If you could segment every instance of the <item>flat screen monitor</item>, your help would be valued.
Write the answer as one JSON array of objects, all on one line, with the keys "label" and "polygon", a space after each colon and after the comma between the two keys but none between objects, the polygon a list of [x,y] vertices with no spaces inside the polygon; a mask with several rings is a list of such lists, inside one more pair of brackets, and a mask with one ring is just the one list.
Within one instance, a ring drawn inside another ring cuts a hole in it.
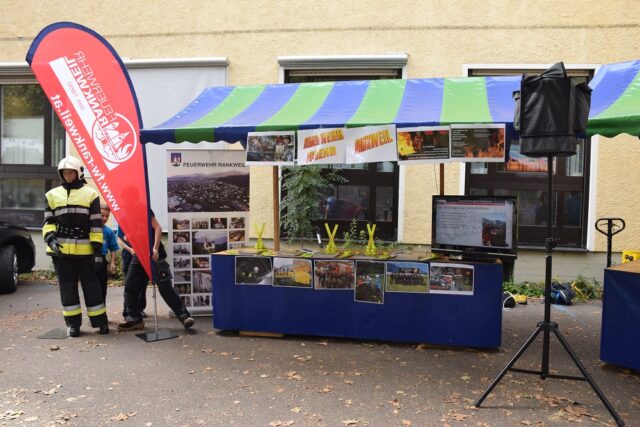
[{"label": "flat screen monitor", "polygon": [[457,255],[470,255],[516,258],[517,254],[517,197],[505,196],[433,196],[432,205],[432,251]]}]

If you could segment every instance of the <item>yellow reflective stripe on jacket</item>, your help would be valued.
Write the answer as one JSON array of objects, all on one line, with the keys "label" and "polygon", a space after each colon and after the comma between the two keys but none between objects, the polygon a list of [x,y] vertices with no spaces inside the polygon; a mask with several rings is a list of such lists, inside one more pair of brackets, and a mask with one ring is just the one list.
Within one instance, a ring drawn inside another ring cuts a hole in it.
[{"label": "yellow reflective stripe on jacket", "polygon": [[[91,243],[103,243],[102,223],[98,193],[94,190],[86,186],[68,191],[62,186],[53,189],[46,193],[45,223],[42,230],[44,236],[51,232],[57,232],[59,223],[73,226],[74,222],[83,228],[83,224],[88,224],[89,235],[82,239],[57,239],[61,245],[60,250],[63,255],[93,255],[93,250]],[[53,254],[53,250],[47,247],[47,254]],[[66,215],[73,215],[73,217],[66,217]]]},{"label": "yellow reflective stripe on jacket", "polygon": [[50,232],[55,232],[57,228],[55,224],[45,224],[43,227],[43,237],[47,235]]},{"label": "yellow reflective stripe on jacket", "polygon": [[[93,249],[89,240],[85,239],[80,240],[68,239],[58,239],[58,242],[61,243],[60,251],[64,254],[71,255],[93,255]],[[53,251],[47,246],[47,253],[53,253]]]}]

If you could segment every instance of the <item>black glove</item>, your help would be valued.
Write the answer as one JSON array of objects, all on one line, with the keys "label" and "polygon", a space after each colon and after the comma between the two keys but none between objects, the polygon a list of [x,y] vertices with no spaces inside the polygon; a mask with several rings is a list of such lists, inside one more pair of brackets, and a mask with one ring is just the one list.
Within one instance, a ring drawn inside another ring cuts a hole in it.
[{"label": "black glove", "polygon": [[59,255],[63,253],[61,251],[60,249],[62,246],[58,241],[55,234],[56,233],[50,232],[45,239],[45,241],[47,245],[54,253]]}]

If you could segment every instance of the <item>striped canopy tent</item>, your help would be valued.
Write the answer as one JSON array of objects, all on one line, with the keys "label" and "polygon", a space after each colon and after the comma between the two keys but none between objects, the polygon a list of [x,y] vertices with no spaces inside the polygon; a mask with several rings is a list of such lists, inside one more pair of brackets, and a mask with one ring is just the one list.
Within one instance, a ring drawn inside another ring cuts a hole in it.
[{"label": "striped canopy tent", "polygon": [[467,78],[353,81],[339,82],[266,85],[238,87],[218,87],[206,89],[188,106],[172,118],[155,128],[142,131],[142,141],[153,143],[178,142],[221,141],[246,143],[247,133],[255,131],[289,130],[393,124],[399,127],[461,123],[510,123],[513,119],[512,91],[519,89],[520,77],[477,77]]},{"label": "striped canopy tent", "polygon": [[[520,88],[520,76],[510,77],[486,77],[359,81],[262,85],[235,87],[215,87],[206,89],[184,109],[161,125],[141,132],[142,141],[148,143],[216,141],[239,142],[245,145],[248,132],[259,131],[288,130],[392,124],[400,128],[424,125],[501,123],[512,124],[514,113],[512,92]],[[599,134],[610,137],[622,133],[640,136],[640,61],[603,65],[591,83],[593,91],[588,131],[590,135]]]},{"label": "striped canopy tent", "polygon": [[599,134],[607,137],[611,137],[624,133],[635,136],[640,136],[640,60],[603,65],[590,83],[593,90],[587,133],[591,135]]}]

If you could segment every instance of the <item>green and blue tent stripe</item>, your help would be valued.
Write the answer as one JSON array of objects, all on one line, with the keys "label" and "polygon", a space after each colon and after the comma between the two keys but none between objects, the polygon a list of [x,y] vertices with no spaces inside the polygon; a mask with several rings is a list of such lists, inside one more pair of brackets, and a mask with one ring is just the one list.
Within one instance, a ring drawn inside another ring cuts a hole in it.
[{"label": "green and blue tent stripe", "polygon": [[640,61],[630,61],[621,63],[610,64],[602,66],[590,84],[593,90],[592,94],[590,116],[587,131],[588,135],[600,134],[604,136],[611,137],[621,133],[625,133],[636,136],[640,136]]},{"label": "green and blue tent stripe", "polygon": [[[505,123],[511,128],[515,105],[511,94],[520,87],[520,76],[503,77],[480,77],[464,78],[355,81],[209,88],[181,112],[158,127],[141,131],[141,141],[155,143],[193,141],[240,141],[245,144],[248,131],[288,130],[392,124],[398,127],[428,126],[444,124]],[[640,60],[603,66],[591,84],[593,91],[588,133],[610,136],[625,132],[634,135],[640,135]]]}]

